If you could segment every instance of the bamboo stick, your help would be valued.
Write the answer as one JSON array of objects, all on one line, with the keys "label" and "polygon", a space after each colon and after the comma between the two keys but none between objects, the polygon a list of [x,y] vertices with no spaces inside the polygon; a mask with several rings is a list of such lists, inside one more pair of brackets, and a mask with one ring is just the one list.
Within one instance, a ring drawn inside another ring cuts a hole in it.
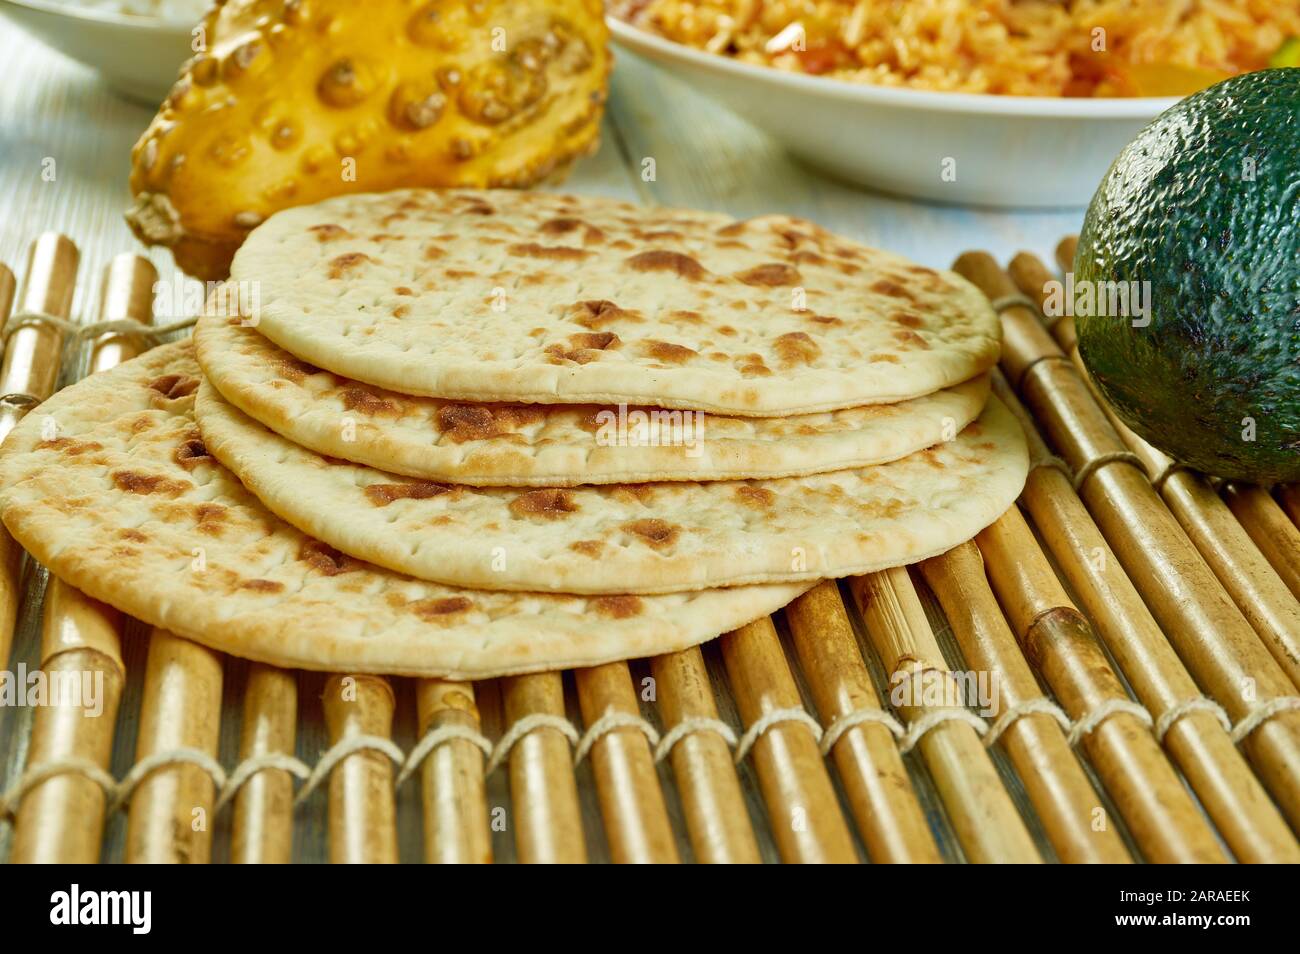
[{"label": "bamboo stick", "polygon": [[1294,525],[1300,528],[1300,484],[1278,485],[1277,490],[1278,501],[1292,521]]},{"label": "bamboo stick", "polygon": [[[393,765],[388,755],[371,749],[363,749],[347,755],[334,766],[329,778],[328,819],[330,857],[331,863],[396,863],[399,859],[397,839]],[[390,739],[395,703],[392,687],[384,677],[362,674],[336,675],[327,679],[322,697],[323,708],[331,746],[359,735]]]},{"label": "bamboo stick", "polygon": [[4,263],[0,262],[0,320],[8,319],[16,294],[16,281],[12,272]]},{"label": "bamboo stick", "polygon": [[[617,863],[677,863],[679,859],[649,743],[645,734],[633,726],[621,726],[604,733],[591,745],[590,758],[603,820],[612,859]],[[575,680],[584,723],[590,728],[609,712],[640,718],[638,702],[626,663],[619,662],[575,671]]]},{"label": "bamboo stick", "polygon": [[[1007,273],[1019,290],[1036,303],[1050,327],[1055,316],[1049,314],[1045,304],[1049,298],[1048,285],[1058,277],[1036,256],[1031,253],[1022,251],[1013,256],[1007,265]],[[1070,270],[1063,266],[1064,271]]]},{"label": "bamboo stick", "polygon": [[[48,315],[66,319],[70,316],[80,255],[77,248],[66,236],[47,232],[38,237],[30,247],[23,290],[18,299],[17,311]],[[42,324],[18,327],[8,339],[0,372],[0,396],[25,395],[40,401],[52,394],[61,368],[59,360],[64,336],[61,330],[51,325]],[[22,417],[25,409],[6,406],[0,417],[0,441],[6,436]]]},{"label": "bamboo stick", "polygon": [[[684,811],[688,833],[695,859],[702,863],[759,863],[761,858],[727,740],[714,731],[696,731],[683,736],[672,749],[669,758]],[[688,720],[718,720],[718,712],[701,651],[696,647],[651,659],[651,670],[657,686],[656,697],[668,731]]]},{"label": "bamboo stick", "polygon": [[[222,663],[217,654],[156,627],[150,635],[135,761],[181,749],[194,749],[215,759],[219,738],[222,676]],[[210,860],[214,781],[204,769],[192,763],[178,762],[160,766],[141,781],[131,798],[126,840],[126,861],[134,863],[206,863]]]},{"label": "bamboo stick", "polygon": [[[275,768],[265,768],[248,778],[235,796],[232,820],[231,862],[248,864],[281,864],[290,862],[292,854],[294,798],[293,778],[286,770]],[[274,754],[294,755],[297,719],[297,680],[294,673],[263,664],[252,664],[246,684],[241,731],[240,760],[244,761]]]},{"label": "bamboo stick", "polygon": [[[1068,355],[1078,342],[1073,320],[1065,320],[1063,315],[1051,314],[1051,297],[1052,283],[1057,282],[1057,277],[1035,256],[1025,251],[1014,256],[1008,265],[1008,273],[1019,290],[1036,303],[1048,328],[1064,352]],[[1072,269],[1072,264],[1062,268],[1067,272]]]},{"label": "bamboo stick", "polygon": [[[1206,479],[1193,471],[1175,470],[1164,481],[1158,491],[1186,533],[1279,665],[1295,686],[1300,687],[1300,603]],[[1137,436],[1115,417],[1108,405],[1101,404],[1125,442],[1141,458],[1149,478],[1156,481],[1174,461]]]},{"label": "bamboo stick", "polygon": [[[63,334],[56,328],[28,326],[16,329],[7,342],[0,370],[0,444],[35,402],[42,401],[52,393],[59,372]],[[29,249],[23,287],[17,306],[20,311],[42,313],[64,318],[70,315],[80,254],[67,237],[54,233],[45,233],[35,240]],[[0,664],[6,663],[11,652],[18,603],[21,598],[20,578],[23,552],[4,527],[0,525]],[[13,274],[6,267],[0,267],[0,320],[8,320],[15,298]]]},{"label": "bamboo stick", "polygon": [[[795,722],[777,722],[759,736],[750,750],[779,854],[787,862],[822,863],[856,863],[858,858],[815,738],[809,726]],[[722,637],[721,648],[731,689],[743,720],[748,727],[777,710],[802,710],[802,702],[770,617],[765,616]]]},{"label": "bamboo stick", "polygon": [[[1201,696],[1200,689],[1179,659],[1065,475],[1053,465],[1032,466],[1019,502],[1033,519],[1061,569],[1142,704],[1158,719],[1177,706]],[[1300,849],[1283,818],[1225,730],[1208,710],[1193,710],[1174,722],[1163,739],[1166,747],[1238,860],[1250,862],[1300,862]],[[994,392],[1020,419],[1030,445],[1031,461],[1046,462],[1050,455],[1032,420],[999,372],[994,372]]]},{"label": "bamboo stick", "polygon": [[[509,756],[509,774],[513,813],[516,824],[516,849],[520,860],[526,863],[583,863],[587,857],[569,740],[557,728],[541,726],[518,739]],[[527,716],[538,715],[564,718],[565,712],[562,677],[558,671],[505,678],[501,680],[507,729]]]},{"label": "bamboo stick", "polygon": [[[16,296],[16,282],[12,271],[4,264],[0,262],[0,324],[7,321],[12,311]],[[22,384],[21,393],[26,393],[32,382],[25,380]],[[0,657],[0,665],[7,661],[7,655]],[[33,277],[28,277],[29,285]],[[13,425],[9,425],[6,430],[11,429]],[[1,442],[4,437],[0,437]]]},{"label": "bamboo stick", "polygon": [[[12,272],[4,263],[0,263],[0,322],[6,322],[11,314],[16,296],[16,281]],[[7,660],[0,659],[0,664]],[[22,393],[26,393],[25,386]]]},{"label": "bamboo stick", "polygon": [[[1295,689],[1138,469],[1122,460],[1097,466],[1081,487],[1081,496],[1190,670],[1236,721],[1249,717],[1259,705],[1290,696]],[[1023,307],[1012,306],[1003,311],[1004,346],[1003,367],[1012,383],[1017,385],[1071,467],[1077,472],[1087,464],[1127,451],[1073,366],[1034,315]],[[1282,711],[1251,731],[1244,744],[1255,767],[1294,825],[1300,826],[1300,711]],[[993,299],[1017,292],[1013,284],[986,253],[966,253],[954,267]]]},{"label": "bamboo stick", "polygon": [[[35,710],[27,765],[29,771],[56,761],[85,759],[107,771],[111,756],[113,732],[125,677],[118,634],[122,616],[114,609],[86,597],[53,579],[46,595],[42,637],[41,666],[51,686],[73,678],[82,681],[82,699],[43,706]],[[99,860],[106,805],[104,792],[95,782],[76,773],[52,777],[27,791],[16,814],[12,863],[95,863]],[[90,688],[92,702],[83,695]]]},{"label": "bamboo stick", "polygon": [[[1150,480],[1205,561],[1292,682],[1300,687],[1300,603],[1206,479],[1189,470],[1173,470],[1174,461],[1128,428],[1096,390],[1079,355],[1073,319],[1065,317],[1051,325],[1051,331],[1062,351],[1069,355],[1093,397],[1127,447],[1139,458]],[[1023,253],[1012,261],[1011,274],[1019,288],[1032,297],[1050,278],[1046,269],[1034,256]]]},{"label": "bamboo stick", "polygon": [[[1062,473],[1050,467],[1033,471],[1022,499],[1041,527],[1059,528],[1047,538],[1063,566],[1139,697],[1157,717],[1182,700],[1193,699],[1199,691],[1171,650],[1148,610]],[[1208,712],[1195,712],[1177,721],[1165,738],[1165,744],[1238,858],[1248,861],[1277,862],[1300,860],[1300,848],[1226,733]],[[1013,260],[1012,275],[1020,289],[1042,303],[1043,297],[1036,294],[1050,280],[1048,271],[1036,257],[1022,253]],[[1037,460],[1047,457],[1034,423],[1002,382],[994,381],[1000,395],[1019,410]],[[1062,350],[1069,351],[1081,376],[1088,381],[1078,356],[1073,320],[1058,322],[1051,328]],[[1072,269],[1073,239],[1067,239],[1068,257],[1057,254],[1063,270]],[[1081,553],[1097,554],[1101,559],[1080,560]],[[1062,530],[1074,538],[1064,542]]]},{"label": "bamboo stick", "polygon": [[1072,271],[1077,251],[1078,235],[1068,235],[1059,242],[1055,251],[1055,256],[1061,271],[1067,273]]},{"label": "bamboo stick", "polygon": [[13,539],[4,526],[0,523],[0,665],[7,664],[11,651],[18,606],[22,596],[21,581],[24,551]]},{"label": "bamboo stick", "polygon": [[[878,722],[865,722],[845,730],[831,750],[857,825],[872,861],[880,863],[938,863],[942,860],[889,728]],[[835,581],[824,581],[786,607],[785,613],[801,668],[808,681],[824,727],[860,711],[881,709],[869,672],[859,649]]]},{"label": "bamboo stick", "polygon": [[[977,863],[1038,863],[1042,859],[973,726],[960,721],[940,722],[918,739],[917,748],[936,784],[958,838],[968,859]],[[947,666],[905,568],[896,568],[850,579],[850,588],[873,644],[891,678],[891,687],[900,679],[914,680],[923,674],[940,674],[944,681],[944,701],[957,697]],[[898,708],[910,725],[929,713],[957,707],[926,705],[909,693]]]},{"label": "bamboo stick", "polygon": [[[125,677],[120,645],[123,617],[116,611],[52,577],[44,600],[41,668],[52,682],[77,677],[102,686],[99,715],[89,718],[85,705],[56,705],[39,708],[34,715],[28,763],[29,769],[52,762],[73,759],[87,759],[106,771],[110,760],[117,710]],[[102,790],[90,779],[70,774],[56,776],[28,791],[15,821],[14,861],[90,863],[99,859],[106,804]],[[148,261],[130,254],[118,256],[106,269],[98,316],[101,321],[132,319],[147,324],[151,319],[151,295],[156,272]],[[138,352],[137,340],[102,336],[95,344],[91,359],[91,372],[108,369]]]},{"label": "bamboo stick", "polygon": [[[123,253],[116,256],[105,268],[98,317],[99,321],[131,320],[147,325],[153,322],[153,289],[158,277],[156,269],[149,260],[131,253]],[[135,357],[144,349],[140,338],[127,335],[108,333],[97,337],[93,343],[88,375],[107,370]]]},{"label": "bamboo stick", "polygon": [[[423,795],[425,860],[430,863],[491,863],[492,853],[482,751],[468,740],[453,738],[433,750],[421,766]],[[440,728],[456,726],[478,733],[482,729],[472,684],[424,678],[416,683],[417,711],[421,736]]]},{"label": "bamboo stick", "polygon": [[[999,739],[1015,767],[1061,861],[1069,863],[1127,863],[1132,859],[1114,827],[1099,822],[1100,803],[1096,792],[1073,753],[1061,726],[1047,713],[1027,713],[1013,720]],[[965,543],[944,555],[921,563],[922,572],[941,603],[967,662],[996,679],[996,704],[998,717],[1042,696],[1037,680],[1022,654],[985,577],[980,551],[973,543]],[[1053,687],[1059,696],[1071,695],[1071,687]],[[1120,778],[1120,787],[1143,781]],[[1015,519],[1014,507],[1000,522]],[[1026,551],[1019,559],[1032,560],[1035,554]],[[1113,780],[1103,772],[1108,788]]]},{"label": "bamboo stick", "polygon": [[1229,480],[1220,489],[1221,495],[1236,518],[1293,594],[1300,599],[1300,528],[1293,524],[1268,491],[1258,486]]},{"label": "bamboo stick", "polygon": [[[194,749],[214,759],[219,736],[222,670],[219,655],[157,628],[151,630],[136,752],[136,762],[180,748]],[[127,861],[207,863],[210,856],[214,782],[201,766],[179,761],[153,770],[136,788],[129,809],[126,853]],[[133,256],[118,256],[111,265],[105,288],[104,312],[147,322],[151,314],[150,296],[156,273],[150,264]],[[99,370],[135,354],[139,343],[131,338],[109,335],[98,338],[91,368]]]},{"label": "bamboo stick", "polygon": [[[988,575],[1030,659],[1053,689],[1073,720],[1084,719],[1115,701],[1128,702],[1128,696],[1101,649],[1088,622],[1068,598],[1019,511],[1014,508],[975,538],[987,562]],[[1148,860],[1159,863],[1206,863],[1227,861],[1213,833],[1164,756],[1151,731],[1131,713],[1119,711],[1103,721],[1082,739],[1092,762]]]}]

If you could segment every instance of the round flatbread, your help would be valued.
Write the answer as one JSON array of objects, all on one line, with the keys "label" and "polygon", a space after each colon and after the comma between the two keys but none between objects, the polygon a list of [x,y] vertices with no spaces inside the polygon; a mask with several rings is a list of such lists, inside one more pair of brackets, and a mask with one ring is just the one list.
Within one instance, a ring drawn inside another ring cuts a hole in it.
[{"label": "round flatbread", "polygon": [[200,388],[196,412],[206,447],[278,516],[344,552],[425,579],[483,588],[592,593],[660,593],[762,582],[808,581],[868,572],[932,557],[970,539],[1013,504],[1027,475],[1027,454],[1018,423],[996,399],[954,440],[888,464],[854,470],[769,480],[580,486],[572,488],[482,488],[401,477],[374,468],[322,456],[289,442],[232,407],[206,381]]},{"label": "round flatbread", "polygon": [[233,260],[231,276],[261,332],[295,356],[341,375],[409,394],[488,402],[642,404],[745,416],[779,416],[906,400],[966,381],[995,364],[1000,344],[998,320],[984,296],[965,280],[835,236],[810,222],[779,215],[736,221],[721,215],[532,192],[410,190],[345,196],[279,212],[253,231]]},{"label": "round flatbread", "polygon": [[201,319],[195,335],[196,354],[207,378],[232,405],[284,437],[318,453],[414,477],[482,486],[550,486],[678,480],[713,480],[792,476],[858,467],[894,460],[953,437],[979,414],[990,392],[987,373],[958,386],[898,404],[881,404],[781,418],[746,418],[646,407],[575,405],[478,404],[402,394],[335,375],[293,357],[239,320],[207,314]]},{"label": "round flatbread", "polygon": [[747,587],[652,597],[621,595],[590,597],[459,589],[415,580],[347,556],[275,518],[205,451],[192,414],[199,373],[187,341],[157,348],[140,358],[66,389],[37,408],[9,435],[0,454],[0,514],[13,537],[52,572],[92,596],[143,620],[222,651],[281,666],[332,671],[368,672],[475,679],[513,673],[580,666],[680,650],[777,610],[807,588],[806,584]]}]

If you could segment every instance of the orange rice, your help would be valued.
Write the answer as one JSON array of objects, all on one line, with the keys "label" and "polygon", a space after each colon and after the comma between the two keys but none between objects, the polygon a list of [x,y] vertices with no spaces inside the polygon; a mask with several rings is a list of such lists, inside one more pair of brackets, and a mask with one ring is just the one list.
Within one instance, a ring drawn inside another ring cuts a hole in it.
[{"label": "orange rice", "polygon": [[696,0],[622,0],[613,4],[615,15],[672,40],[751,63],[856,82],[947,91],[1040,96],[1157,95],[1186,92],[1237,73],[1263,68],[1287,39],[1300,36],[1300,5],[1290,0]]}]

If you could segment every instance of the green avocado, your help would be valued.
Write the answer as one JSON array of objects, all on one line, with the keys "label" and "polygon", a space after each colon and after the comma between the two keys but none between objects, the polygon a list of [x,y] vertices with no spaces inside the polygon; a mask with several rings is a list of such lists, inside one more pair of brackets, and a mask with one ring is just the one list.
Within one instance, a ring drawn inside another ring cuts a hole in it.
[{"label": "green avocado", "polygon": [[1216,476],[1265,483],[1300,480],[1300,69],[1282,68],[1236,76],[1185,99],[1156,118],[1117,157],[1088,208],[1074,263],[1074,308],[1080,354],[1092,377],[1120,416],[1137,434],[1178,461]]}]

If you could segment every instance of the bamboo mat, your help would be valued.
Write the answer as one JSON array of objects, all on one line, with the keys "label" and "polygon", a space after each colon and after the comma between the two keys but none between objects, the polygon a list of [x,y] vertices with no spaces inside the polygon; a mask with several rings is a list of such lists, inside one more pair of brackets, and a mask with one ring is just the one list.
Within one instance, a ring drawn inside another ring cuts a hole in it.
[{"label": "bamboo mat", "polygon": [[[16,584],[11,671],[49,663],[124,672],[116,720],[82,720],[80,713],[0,707],[0,791],[7,792],[53,757],[84,756],[122,780],[150,757],[125,809],[106,814],[104,793],[85,773],[65,772],[31,785],[0,833],[0,857],[26,859],[384,861],[1150,861],[1300,860],[1300,713],[1287,653],[1296,637],[1296,494],[1211,484],[1173,467],[1107,419],[1070,360],[1068,326],[1045,327],[1033,301],[1050,272],[1040,261],[1017,259],[1013,281],[986,256],[968,253],[957,263],[999,306],[1008,340],[1002,370],[1056,454],[1040,443],[1022,502],[970,544],[922,565],[820,586],[787,609],[695,650],[653,660],[474,684],[285,672],[223,656],[103,610],[23,559],[0,585]],[[36,246],[16,310],[69,315],[76,252],[67,240],[47,235]],[[971,671],[998,672],[1001,709],[988,720],[941,699],[889,706],[891,673],[913,686]],[[10,338],[0,382],[5,392],[47,397],[56,330],[48,324],[22,327]],[[128,256],[114,260],[98,318],[146,320],[150,265]],[[299,806],[284,754],[313,767],[330,751],[334,769]],[[218,809],[213,776],[269,754],[230,804]],[[97,338],[95,367],[124,358],[138,338]],[[520,736],[498,770],[484,777],[484,752],[512,731]],[[431,731],[439,744],[395,787],[401,765]],[[65,354],[60,384],[86,371],[88,354]],[[657,762],[654,741],[681,725],[691,729]],[[30,401],[0,406],[4,434]],[[0,272],[0,316],[14,295]],[[581,737],[588,756],[574,769],[573,742]],[[733,769],[731,740],[751,748]]]}]

